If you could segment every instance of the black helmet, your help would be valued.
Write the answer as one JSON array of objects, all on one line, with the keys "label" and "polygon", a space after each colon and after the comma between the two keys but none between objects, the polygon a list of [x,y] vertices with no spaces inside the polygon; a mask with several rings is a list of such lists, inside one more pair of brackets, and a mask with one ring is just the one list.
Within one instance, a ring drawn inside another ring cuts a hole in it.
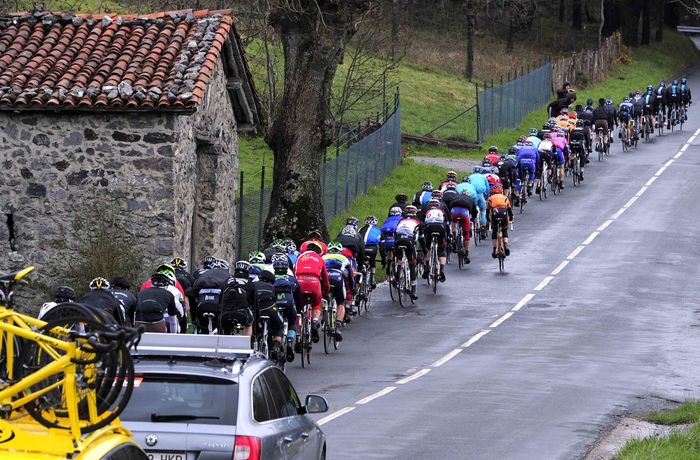
[{"label": "black helmet", "polygon": [[212,256],[206,256],[202,262],[202,266],[204,269],[208,269],[212,268],[212,265],[216,262],[217,258]]},{"label": "black helmet", "polygon": [[270,283],[274,283],[276,278],[275,279],[275,274],[270,271],[266,269],[262,270],[260,274],[258,275],[260,280]]},{"label": "black helmet", "polygon": [[114,276],[116,277],[113,277],[110,283],[112,287],[115,287],[127,290],[131,290],[131,284],[127,278],[119,276]]},{"label": "black helmet", "polygon": [[53,292],[55,300],[58,302],[64,302],[71,301],[75,300],[76,294],[73,288],[65,285],[61,285],[54,288]]},{"label": "black helmet", "polygon": [[151,281],[153,285],[154,286],[159,287],[163,287],[170,286],[171,282],[170,278],[166,275],[162,273],[154,273],[151,277]]},{"label": "black helmet", "polygon": [[593,104],[593,100],[592,98],[588,98],[586,102],[586,103],[588,106],[592,106]]},{"label": "black helmet", "polygon": [[395,198],[396,202],[400,203],[407,202],[408,198],[406,194],[402,193],[398,193],[400,194],[395,195]]},{"label": "black helmet", "polygon": [[252,267],[250,263],[248,261],[244,260],[240,260],[235,263],[235,267],[234,270],[235,274],[242,274],[246,277],[251,273]]}]

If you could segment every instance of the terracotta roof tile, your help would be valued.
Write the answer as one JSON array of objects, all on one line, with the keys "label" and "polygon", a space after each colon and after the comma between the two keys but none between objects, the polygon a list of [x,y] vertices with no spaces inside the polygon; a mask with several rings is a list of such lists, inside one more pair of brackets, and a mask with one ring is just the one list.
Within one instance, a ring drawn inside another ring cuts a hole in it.
[{"label": "terracotta roof tile", "polygon": [[117,110],[140,110],[194,109],[203,98],[233,24],[229,10],[182,10],[144,15],[126,15],[70,14],[39,12],[17,13],[0,17],[0,110],[53,108]]}]

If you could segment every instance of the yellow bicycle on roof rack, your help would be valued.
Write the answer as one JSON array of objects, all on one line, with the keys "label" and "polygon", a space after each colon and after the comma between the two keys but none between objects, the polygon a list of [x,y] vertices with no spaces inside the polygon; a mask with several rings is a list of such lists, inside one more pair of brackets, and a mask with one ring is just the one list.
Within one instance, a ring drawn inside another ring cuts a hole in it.
[{"label": "yellow bicycle on roof rack", "polygon": [[[29,267],[18,272],[0,276],[0,450],[23,451],[45,454],[67,453],[71,459],[85,444],[110,432],[128,436],[128,432],[114,422],[125,407],[133,390],[134,370],[129,350],[139,339],[141,331],[116,325],[100,312],[77,303],[59,304],[41,320],[15,312],[12,300],[15,287],[27,283],[23,279],[35,268]],[[46,430],[39,436],[36,432],[37,422],[57,436],[47,438]]]}]

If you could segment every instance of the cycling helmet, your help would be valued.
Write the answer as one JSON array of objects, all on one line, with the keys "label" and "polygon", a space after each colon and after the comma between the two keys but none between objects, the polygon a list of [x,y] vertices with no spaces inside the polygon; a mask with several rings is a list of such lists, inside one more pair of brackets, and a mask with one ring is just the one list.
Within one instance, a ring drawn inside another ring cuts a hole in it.
[{"label": "cycling helmet", "polygon": [[166,287],[172,285],[170,279],[165,274],[161,273],[154,273],[151,277],[151,281],[153,286],[158,287]]},{"label": "cycling helmet", "polygon": [[495,184],[494,184],[490,191],[491,196],[492,195],[497,194],[502,194],[503,192],[503,188],[501,184],[497,183]]},{"label": "cycling helmet", "polygon": [[110,284],[109,283],[105,278],[101,277],[95,277],[89,284],[90,291],[91,290],[96,290],[105,289],[105,290],[110,288]]},{"label": "cycling helmet", "polygon": [[659,86],[664,87],[665,87],[665,81],[663,80],[661,80],[659,84]]},{"label": "cycling helmet", "polygon": [[415,217],[417,213],[417,209],[416,206],[411,205],[407,205],[404,211],[404,216],[407,217]]},{"label": "cycling helmet", "polygon": [[443,194],[441,190],[437,189],[435,190],[433,190],[432,195],[433,198],[442,198]]},{"label": "cycling helmet", "polygon": [[119,288],[127,290],[131,290],[131,284],[127,278],[119,276],[115,276],[110,280],[110,284],[112,288]]},{"label": "cycling helmet", "polygon": [[265,269],[261,271],[259,275],[258,275],[260,280],[266,282],[273,284],[276,280],[275,275],[273,272],[268,269]]},{"label": "cycling helmet", "polygon": [[400,207],[392,207],[389,211],[389,215],[392,216],[400,216],[402,213],[402,211]]},{"label": "cycling helmet", "polygon": [[452,181],[450,182],[448,182],[445,186],[447,191],[448,190],[455,190],[457,186],[457,183],[453,181]]},{"label": "cycling helmet", "polygon": [[346,225],[341,231],[341,235],[353,237],[357,237],[357,231],[354,227],[350,225]]},{"label": "cycling helmet", "polygon": [[583,127],[584,125],[584,121],[579,119],[578,121],[577,119],[576,126],[579,127]]},{"label": "cycling helmet", "polygon": [[307,249],[308,251],[312,251],[318,254],[322,254],[323,250],[322,246],[318,243],[314,241],[312,241],[307,244]]},{"label": "cycling helmet", "polygon": [[530,136],[537,136],[537,135],[539,131],[535,128],[531,128],[529,132]]},{"label": "cycling helmet", "polygon": [[187,268],[187,264],[186,261],[179,257],[176,257],[171,260],[170,264],[176,268],[177,269],[183,269],[183,270]]},{"label": "cycling helmet", "polygon": [[286,272],[289,267],[289,260],[287,254],[283,253],[276,253],[271,256],[271,260],[272,266],[275,271],[279,271]]},{"label": "cycling helmet", "polygon": [[673,80],[673,84],[672,82],[673,85],[678,85],[679,83],[679,81],[677,80]]},{"label": "cycling helmet", "polygon": [[686,84],[687,82],[687,77],[682,77],[681,82],[682,84]]},{"label": "cycling helmet", "polygon": [[75,300],[76,294],[73,288],[65,285],[61,285],[54,288],[53,292],[55,300],[58,302],[64,302],[71,301]]},{"label": "cycling helmet", "polygon": [[433,190],[433,186],[431,182],[429,181],[427,181],[422,184],[422,190],[425,191],[431,191]]},{"label": "cycling helmet", "polygon": [[271,249],[279,253],[282,252],[286,252],[286,246],[285,241],[281,239],[276,239],[278,240],[274,240],[271,246]]},{"label": "cycling helmet", "polygon": [[534,145],[532,141],[528,139],[527,138],[524,142],[524,145],[528,147],[532,147]]},{"label": "cycling helmet", "polygon": [[469,176],[464,175],[462,179],[462,183],[466,183],[469,182]]},{"label": "cycling helmet", "polygon": [[605,103],[607,104],[605,105],[611,105],[615,102],[611,99],[610,98],[606,99]]},{"label": "cycling helmet", "polygon": [[266,259],[265,258],[264,254],[258,251],[253,251],[249,253],[248,261],[252,264],[264,264]]},{"label": "cycling helmet", "polygon": [[472,170],[474,174],[481,174],[483,170],[481,166],[474,166]]},{"label": "cycling helmet", "polygon": [[625,97],[623,100],[623,102],[628,103],[631,101],[631,97]]},{"label": "cycling helmet", "polygon": [[647,91],[649,92],[653,92],[654,88],[653,85],[648,85],[647,87]]},{"label": "cycling helmet", "polygon": [[407,201],[408,199],[407,195],[402,193],[395,195],[395,198],[396,202],[401,203],[403,203]]},{"label": "cycling helmet", "polygon": [[227,270],[229,269],[229,265],[227,261],[220,259],[217,258],[212,264],[212,269],[222,269]]},{"label": "cycling helmet", "polygon": [[365,220],[365,225],[375,225],[375,227],[378,223],[378,221],[376,217],[371,215],[369,216],[367,216]]},{"label": "cycling helmet", "polygon": [[446,175],[446,177],[448,181],[452,181],[456,180],[457,176],[457,173],[454,171],[448,171]]},{"label": "cycling helmet", "polygon": [[492,163],[490,159],[486,158],[482,161],[482,166],[484,167],[488,167],[492,166]]},{"label": "cycling helmet", "polygon": [[510,146],[508,150],[509,154],[515,155],[516,153],[517,155],[518,148],[515,146]]},{"label": "cycling helmet", "polygon": [[202,266],[204,269],[208,269],[212,268],[211,264],[216,260],[216,258],[212,256],[207,256],[203,259]]},{"label": "cycling helmet", "polygon": [[498,147],[494,145],[491,145],[488,149],[488,153],[489,153],[493,152],[497,154],[498,152]]},{"label": "cycling helmet", "polygon": [[560,112],[560,114],[568,114],[568,108],[564,107],[566,108],[562,108]]},{"label": "cycling helmet", "polygon": [[297,250],[296,244],[295,244],[293,240],[289,239],[287,239],[286,241],[285,239],[285,244],[287,253],[291,254],[296,252]]},{"label": "cycling helmet", "polygon": [[336,241],[333,241],[328,244],[328,253],[339,253],[343,250],[343,246],[340,242]]},{"label": "cycling helmet", "polygon": [[234,269],[235,273],[237,273],[244,274],[246,278],[250,273],[252,269],[252,268],[251,264],[247,261],[243,260],[240,260],[235,263],[235,267]]},{"label": "cycling helmet", "polygon": [[173,273],[174,275],[175,269],[171,264],[167,263],[163,263],[158,266],[154,272],[158,273],[166,274]]},{"label": "cycling helmet", "polygon": [[435,198],[433,198],[428,201],[428,206],[431,207],[440,207],[440,201]]},{"label": "cycling helmet", "polygon": [[359,224],[359,220],[355,217],[353,216],[346,218],[346,225],[350,225],[354,227],[355,228],[357,228]]},{"label": "cycling helmet", "polygon": [[586,103],[588,106],[592,106],[593,104],[593,100],[592,98],[588,98],[586,102]]},{"label": "cycling helmet", "polygon": [[542,129],[545,130],[549,130],[551,127],[549,123],[544,123]]},{"label": "cycling helmet", "polygon": [[320,240],[322,239],[322,235],[320,231],[317,229],[313,229],[315,230],[311,230],[307,236],[308,239],[316,239]]}]

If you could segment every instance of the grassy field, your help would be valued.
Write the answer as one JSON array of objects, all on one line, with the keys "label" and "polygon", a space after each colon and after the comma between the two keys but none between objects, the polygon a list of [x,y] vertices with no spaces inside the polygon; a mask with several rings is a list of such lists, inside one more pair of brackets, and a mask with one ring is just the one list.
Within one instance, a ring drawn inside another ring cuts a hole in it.
[{"label": "grassy field", "polygon": [[649,414],[644,418],[655,423],[672,425],[686,423],[696,423],[694,427],[687,433],[676,433],[664,438],[651,438],[631,441],[624,447],[616,457],[616,460],[692,460],[700,458],[700,428],[697,424],[700,420],[700,401],[690,401],[683,404],[675,410]]}]

